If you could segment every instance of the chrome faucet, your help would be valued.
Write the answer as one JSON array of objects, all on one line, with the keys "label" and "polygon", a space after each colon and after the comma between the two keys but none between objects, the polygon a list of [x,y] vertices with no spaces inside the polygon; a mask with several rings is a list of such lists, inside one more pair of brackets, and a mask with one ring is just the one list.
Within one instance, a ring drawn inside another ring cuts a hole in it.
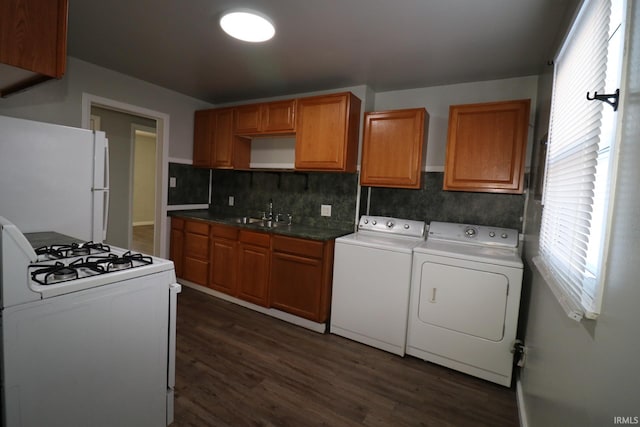
[{"label": "chrome faucet", "polygon": [[273,199],[269,199],[268,210],[268,219],[272,220],[273,218]]}]

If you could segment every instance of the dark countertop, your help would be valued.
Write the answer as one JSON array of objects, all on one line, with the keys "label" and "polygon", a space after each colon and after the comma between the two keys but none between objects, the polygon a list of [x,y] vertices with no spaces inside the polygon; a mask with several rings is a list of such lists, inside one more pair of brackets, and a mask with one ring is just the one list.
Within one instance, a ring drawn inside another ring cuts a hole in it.
[{"label": "dark countertop", "polygon": [[354,230],[343,230],[308,226],[300,224],[293,224],[289,226],[284,223],[273,228],[269,228],[256,224],[242,224],[237,222],[235,218],[224,217],[211,213],[209,210],[203,209],[201,210],[190,210],[168,211],[168,216],[183,217],[181,218],[202,220],[210,222],[234,226],[241,228],[264,232],[271,234],[288,236],[323,241],[332,240],[338,237],[352,233]]},{"label": "dark countertop", "polygon": [[66,235],[54,232],[34,232],[32,233],[24,233],[25,236],[34,249],[36,249],[44,246],[57,245],[69,245],[72,243],[83,243],[83,241]]}]

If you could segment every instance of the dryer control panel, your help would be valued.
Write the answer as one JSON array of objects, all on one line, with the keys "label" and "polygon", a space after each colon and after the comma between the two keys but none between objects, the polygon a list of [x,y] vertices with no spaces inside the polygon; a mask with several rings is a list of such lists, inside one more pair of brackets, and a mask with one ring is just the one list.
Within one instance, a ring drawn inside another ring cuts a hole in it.
[{"label": "dryer control panel", "polygon": [[465,224],[452,223],[432,221],[429,226],[428,239],[454,242],[471,244],[483,246],[493,246],[514,248],[518,246],[518,231],[514,229],[500,228],[496,227]]}]

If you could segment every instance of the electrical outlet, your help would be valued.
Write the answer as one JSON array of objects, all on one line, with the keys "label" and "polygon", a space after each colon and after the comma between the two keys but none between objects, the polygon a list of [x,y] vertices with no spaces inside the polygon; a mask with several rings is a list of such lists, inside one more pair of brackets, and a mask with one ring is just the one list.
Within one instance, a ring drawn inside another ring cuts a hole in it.
[{"label": "electrical outlet", "polygon": [[228,205],[230,206],[234,206],[235,200],[234,201],[234,196],[229,196],[228,199]]},{"label": "electrical outlet", "polygon": [[321,216],[330,217],[331,215],[331,205],[321,205]]},{"label": "electrical outlet", "polygon": [[175,188],[177,184],[176,181],[176,177],[170,177],[169,183],[169,187],[171,188]]}]

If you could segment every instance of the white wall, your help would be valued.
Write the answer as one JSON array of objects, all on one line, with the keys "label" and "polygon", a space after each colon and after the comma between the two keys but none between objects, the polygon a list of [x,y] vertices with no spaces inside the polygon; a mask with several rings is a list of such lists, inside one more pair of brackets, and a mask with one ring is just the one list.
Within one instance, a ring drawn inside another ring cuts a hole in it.
[{"label": "white wall", "polygon": [[47,82],[5,99],[0,99],[0,114],[10,116],[76,127],[81,127],[82,113],[82,96],[83,92],[163,113],[170,115],[169,157],[188,159],[192,159],[193,131],[193,122],[194,110],[210,108],[211,104],[178,93],[74,58],[69,56],[66,75],[61,80]]},{"label": "white wall", "polygon": [[[530,200],[527,209],[527,228],[525,244],[527,270],[525,286],[530,294],[526,322],[525,344],[529,348],[526,363],[520,374],[525,417],[529,427],[564,426],[614,426],[616,417],[636,417],[632,424],[640,424],[640,369],[638,365],[640,350],[640,280],[640,228],[638,220],[640,209],[640,193],[637,188],[640,181],[640,97],[640,2],[629,2],[632,12],[627,21],[628,37],[631,41],[627,74],[627,87],[622,87],[626,100],[621,110],[623,121],[612,230],[602,309],[602,313],[596,321],[584,320],[579,323],[568,318],[543,279],[532,265],[531,258],[537,254],[541,208],[539,202]],[[551,76],[541,78],[541,111],[545,109],[545,115],[540,117],[538,128],[544,128],[548,122],[548,107],[550,102]]]},{"label": "white wall", "polygon": [[[426,171],[443,171],[446,147],[449,111],[449,105],[466,104],[521,99],[531,99],[530,128],[534,122],[538,79],[536,75],[524,77],[477,82],[396,91],[380,92],[375,94],[375,111],[425,107],[430,116],[427,149]],[[532,136],[530,131],[526,165],[530,165],[530,152]]]}]

